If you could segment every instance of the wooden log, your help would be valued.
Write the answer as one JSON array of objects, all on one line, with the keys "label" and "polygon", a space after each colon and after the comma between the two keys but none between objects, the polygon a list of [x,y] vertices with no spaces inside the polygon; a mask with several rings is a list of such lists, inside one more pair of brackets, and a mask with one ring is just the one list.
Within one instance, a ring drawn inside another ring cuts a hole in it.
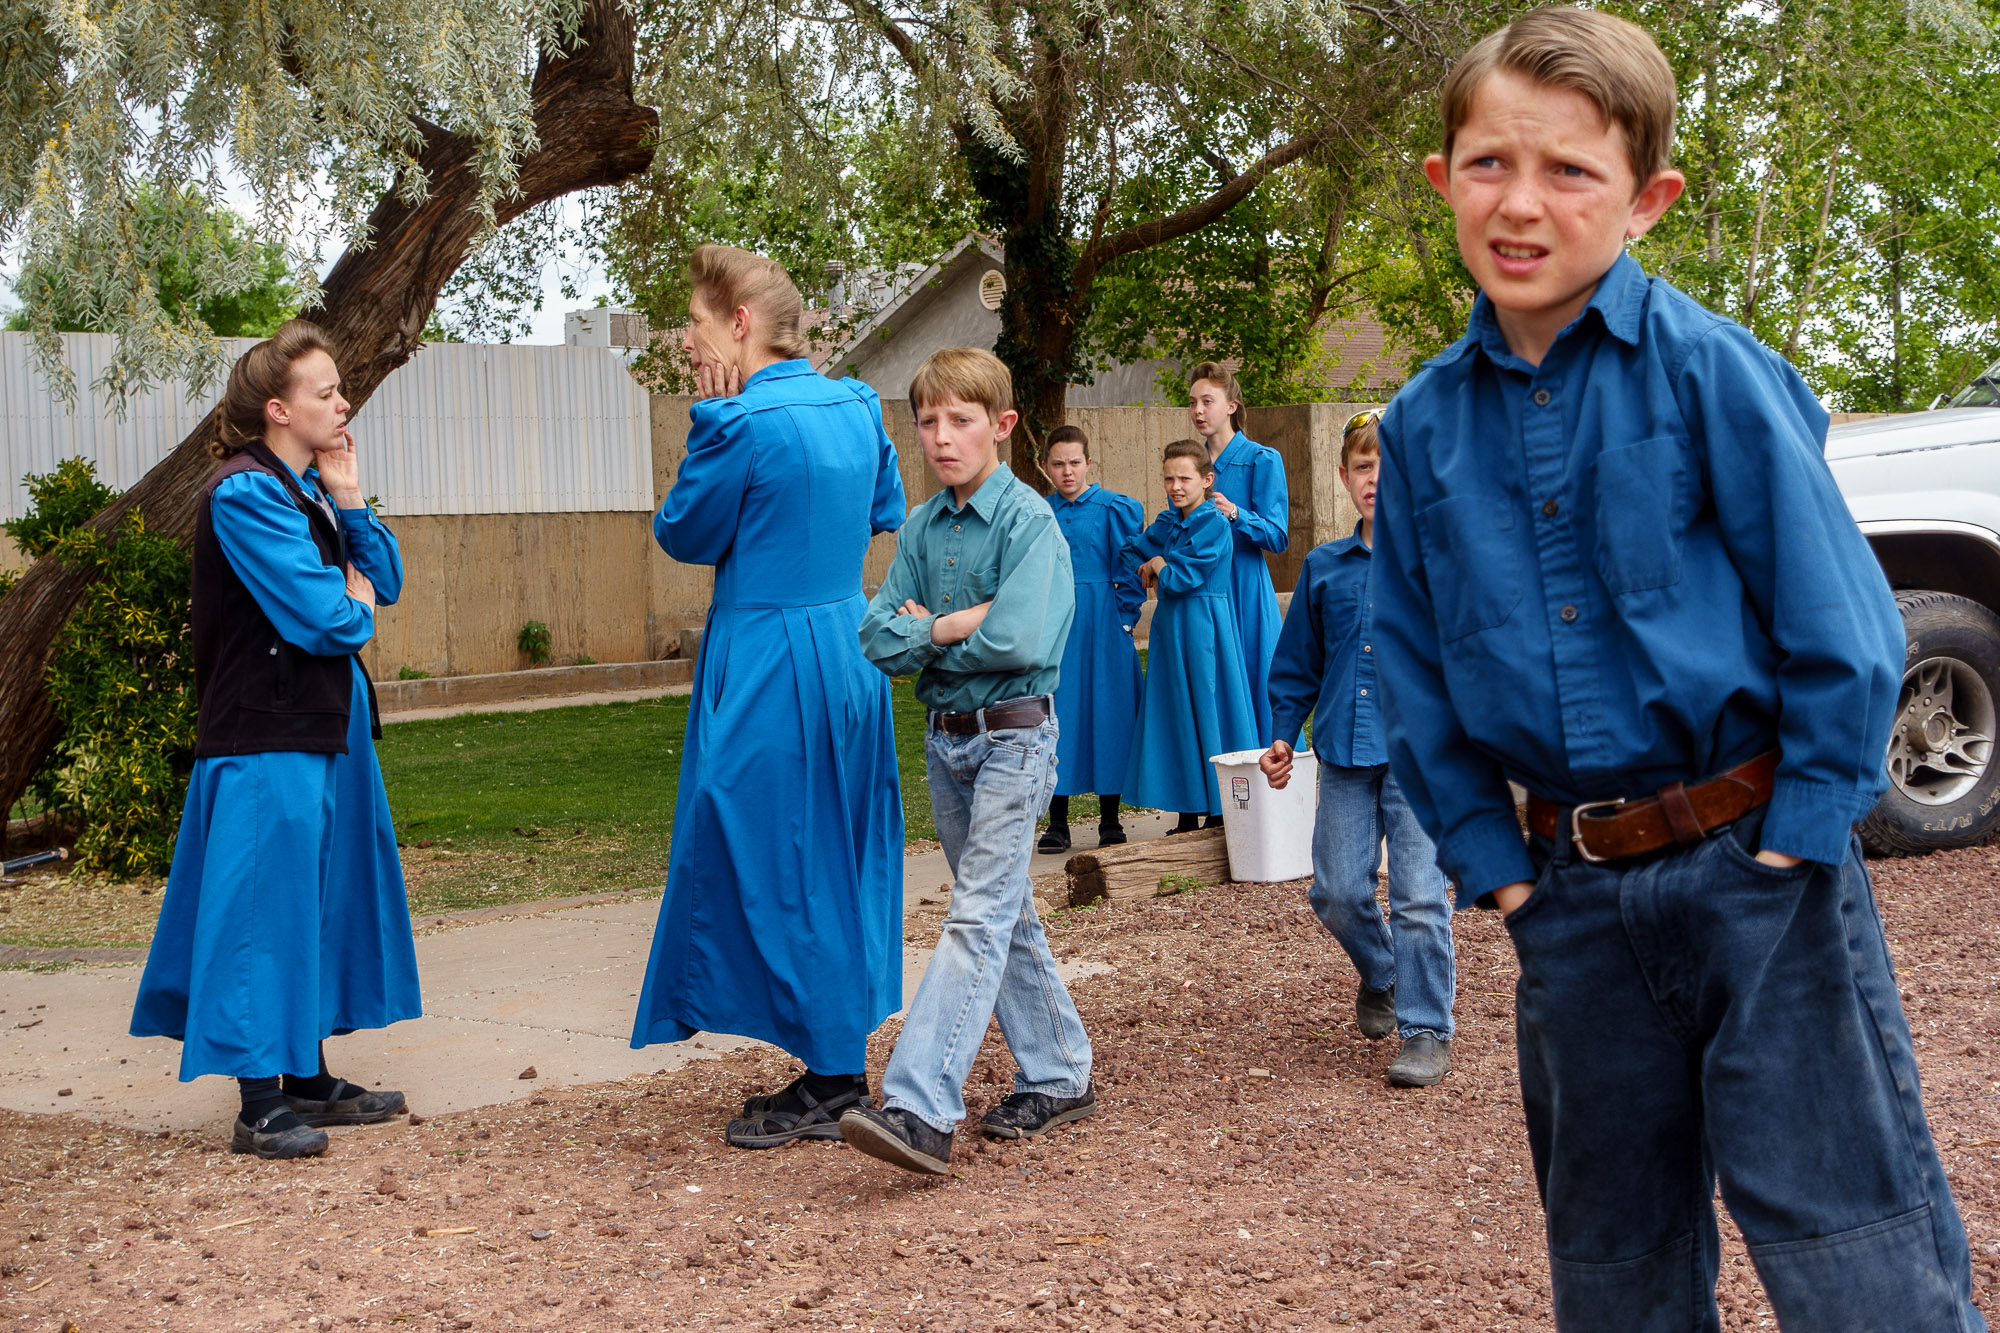
[{"label": "wooden log", "polygon": [[1079,907],[1103,898],[1114,902],[1162,896],[1161,881],[1176,877],[1194,879],[1204,886],[1229,882],[1230,875],[1223,829],[1207,829],[1075,854],[1064,864],[1068,891],[1067,906]]}]

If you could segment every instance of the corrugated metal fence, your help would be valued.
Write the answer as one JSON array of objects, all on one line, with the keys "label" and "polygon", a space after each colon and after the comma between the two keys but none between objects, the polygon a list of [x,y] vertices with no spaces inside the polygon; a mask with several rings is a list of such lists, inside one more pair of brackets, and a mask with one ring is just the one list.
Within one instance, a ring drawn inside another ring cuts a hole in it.
[{"label": "corrugated metal fence", "polygon": [[[649,511],[653,502],[648,395],[607,348],[432,344],[387,379],[353,421],[364,487],[389,515]],[[71,334],[63,338],[79,390],[74,414],[52,396],[32,368],[29,334],[0,332],[0,520],[19,517],[28,505],[22,477],[49,472],[65,457],[89,458],[105,483],[125,490],[177,445],[221,396],[220,383],[190,401],[180,386],[167,386],[131,400],[122,421],[90,387],[112,355],[109,335]],[[250,345],[250,340],[230,340],[232,356]]]}]

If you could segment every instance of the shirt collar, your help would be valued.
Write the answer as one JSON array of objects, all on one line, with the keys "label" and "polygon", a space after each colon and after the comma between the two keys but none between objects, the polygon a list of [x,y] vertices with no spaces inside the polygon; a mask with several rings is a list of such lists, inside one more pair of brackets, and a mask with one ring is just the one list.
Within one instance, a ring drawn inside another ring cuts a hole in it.
[{"label": "shirt collar", "polygon": [[1091,483],[1073,500],[1068,500],[1058,494],[1053,494],[1052,498],[1062,504],[1081,505],[1092,500],[1099,488],[1099,483]]},{"label": "shirt collar", "polygon": [[1214,461],[1218,466],[1242,445],[1247,443],[1247,436],[1238,429],[1224,448],[1216,457]]},{"label": "shirt collar", "polygon": [[942,512],[946,514],[962,514],[964,508],[972,508],[982,520],[990,523],[997,508],[1013,481],[1013,473],[1003,461],[978,489],[964,507],[954,504],[955,494],[952,488],[946,487],[940,493],[943,500]]},{"label": "shirt collar", "polygon": [[743,384],[742,388],[745,392],[754,384],[763,381],[817,374],[810,361],[805,358],[779,361],[765,367],[752,374]]},{"label": "shirt collar", "polygon": [[[1601,325],[1610,334],[1631,346],[1638,346],[1648,281],[1642,267],[1627,254],[1621,254],[1601,279],[1582,313],[1556,337],[1558,345],[1595,312]],[[1465,336],[1427,364],[1443,364],[1460,359],[1476,348],[1486,353],[1489,359],[1502,364],[1520,362],[1508,347],[1490,300],[1482,291],[1475,300]]]},{"label": "shirt collar", "polygon": [[1357,520],[1354,531],[1346,538],[1337,539],[1334,545],[1335,553],[1343,556],[1358,551],[1365,556],[1373,553],[1361,537],[1361,521]]}]

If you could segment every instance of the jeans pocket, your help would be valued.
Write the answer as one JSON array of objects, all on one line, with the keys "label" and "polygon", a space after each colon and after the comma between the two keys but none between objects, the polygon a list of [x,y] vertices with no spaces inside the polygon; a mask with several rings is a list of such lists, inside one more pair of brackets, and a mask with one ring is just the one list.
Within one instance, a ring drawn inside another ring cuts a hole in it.
[{"label": "jeans pocket", "polygon": [[[1711,834],[1710,841],[1721,843],[1724,857],[1748,873],[1783,883],[1794,883],[1809,878],[1822,864],[1804,859],[1786,868],[1757,860],[1757,848],[1750,845],[1751,830],[1743,820],[1726,827]],[[1761,822],[1755,827],[1761,831]]]}]

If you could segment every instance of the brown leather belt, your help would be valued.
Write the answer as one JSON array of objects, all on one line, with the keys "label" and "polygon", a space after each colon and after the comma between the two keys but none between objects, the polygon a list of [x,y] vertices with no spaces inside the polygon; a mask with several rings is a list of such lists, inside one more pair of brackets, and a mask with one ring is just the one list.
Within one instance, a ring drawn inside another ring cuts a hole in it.
[{"label": "brown leather belt", "polygon": [[1034,727],[1052,715],[1052,699],[1048,696],[1035,696],[1004,701],[987,708],[970,712],[932,712],[929,719],[933,727],[953,735],[972,735],[995,729]]},{"label": "brown leather belt", "polygon": [[[1600,863],[1640,856],[1676,845],[1700,843],[1712,830],[1736,820],[1771,800],[1781,753],[1774,748],[1726,772],[1694,784],[1671,783],[1651,797],[1590,802],[1575,806],[1570,812],[1570,839],[1577,854],[1587,862]],[[1527,804],[1528,826],[1533,833],[1554,842],[1559,839],[1564,807],[1531,794]]]}]

